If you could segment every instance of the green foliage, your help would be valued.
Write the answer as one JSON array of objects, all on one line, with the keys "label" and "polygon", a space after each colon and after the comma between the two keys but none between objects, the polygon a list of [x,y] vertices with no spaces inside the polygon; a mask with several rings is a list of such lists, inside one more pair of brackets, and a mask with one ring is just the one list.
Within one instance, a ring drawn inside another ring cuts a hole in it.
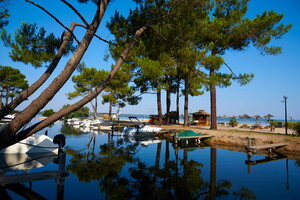
[{"label": "green foliage", "polygon": [[47,117],[48,117],[55,113],[53,109],[48,109],[42,112],[42,116]]},{"label": "green foliage", "polygon": [[[89,108],[87,107],[82,107],[78,109],[79,110],[74,111],[69,114],[64,116],[64,119],[78,118],[83,117],[88,117],[89,115]],[[65,105],[64,104],[63,108],[70,106],[69,104]]]},{"label": "green foliage", "polygon": [[0,66],[0,87],[1,95],[4,95],[0,97],[1,99],[4,98],[5,98],[7,104],[9,98],[13,98],[23,91],[24,90],[28,88],[28,84],[27,80],[25,80],[26,77],[17,69],[7,66]]},{"label": "green foliage", "polygon": [[74,76],[72,76],[72,81],[76,84],[74,85],[75,91],[67,94],[69,99],[72,99],[76,97],[85,95],[89,93],[94,89],[100,86],[108,74],[108,72],[104,70],[98,70],[95,68],[90,68],[82,67],[80,68],[81,74]]},{"label": "green foliage", "polygon": [[276,120],[271,120],[269,121],[270,125],[275,127],[278,126],[279,122]]},{"label": "green foliage", "polygon": [[[37,29],[39,27],[35,24],[30,24],[23,22],[19,28],[15,31],[14,36],[14,40],[12,40],[12,36],[5,31],[7,30],[3,30],[0,34],[2,40],[5,46],[11,48],[9,55],[12,60],[25,63],[26,64],[30,63],[35,67],[41,67],[44,63],[48,63],[52,61],[56,53],[60,47],[61,42],[61,38],[55,37],[53,33],[46,35],[46,32],[44,28]],[[70,52],[74,52],[75,48],[72,44],[73,40],[71,39],[66,49],[65,56]]]},{"label": "green foliage", "polygon": [[237,126],[238,124],[238,123],[235,117],[231,117],[229,123],[230,126],[233,127]]},{"label": "green foliage", "polygon": [[9,0],[1,0],[0,3],[1,4],[0,7],[0,30],[5,26],[9,23],[8,22],[7,18],[10,16],[7,9],[5,8],[6,6],[6,2]]},{"label": "green foliage", "polygon": [[102,103],[110,103],[114,106],[118,105],[120,107],[124,107],[127,103],[130,105],[137,105],[141,98],[135,95],[135,90],[133,87],[129,86],[129,83],[132,77],[130,68],[122,67],[115,76],[113,80],[112,79],[105,90],[105,94],[102,95],[103,100]]},{"label": "green foliage", "polygon": [[293,134],[297,136],[300,136],[300,122],[288,122],[288,128],[292,129],[294,132]]},{"label": "green foliage", "polygon": [[75,129],[72,125],[65,123],[63,123],[61,127],[60,132],[65,135],[81,135],[86,134],[85,132],[78,130],[80,129]]},{"label": "green foliage", "polygon": [[241,199],[250,200],[256,200],[256,197],[253,192],[248,189],[249,188],[241,187],[240,189],[235,192],[233,192],[233,194],[235,197],[235,199],[239,199],[243,200]]},{"label": "green foliage", "polygon": [[[270,47],[268,46],[272,39],[278,39],[288,31],[291,27],[291,25],[284,25],[279,23],[283,16],[282,14],[278,14],[273,11],[267,11],[253,19],[245,18],[248,0],[242,0],[232,1],[220,0],[216,2],[215,9],[212,13],[212,18],[206,23],[207,27],[199,31],[198,41],[207,51],[208,55],[200,61],[202,65],[209,69],[216,71],[220,69],[222,62],[217,62],[219,59],[210,56],[216,56],[224,55],[229,50],[235,50],[242,51],[252,44],[259,49],[262,54],[276,55],[280,53],[281,49],[280,47]],[[229,77],[224,76],[214,77],[210,77],[211,82],[217,85],[224,86],[222,79],[225,78],[226,82],[225,86],[229,84],[230,79],[237,80],[242,85],[246,85],[253,79],[254,75],[252,74],[240,74],[236,76],[230,67],[225,64],[230,70],[233,76]]]}]

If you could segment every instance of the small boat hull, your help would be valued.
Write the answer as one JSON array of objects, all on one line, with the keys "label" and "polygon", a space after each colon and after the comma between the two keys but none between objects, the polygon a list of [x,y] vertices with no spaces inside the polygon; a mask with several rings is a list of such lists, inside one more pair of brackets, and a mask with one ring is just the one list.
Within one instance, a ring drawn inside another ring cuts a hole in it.
[{"label": "small boat hull", "polygon": [[58,145],[53,143],[53,140],[49,137],[45,135],[32,135],[23,140],[0,151],[0,154],[9,154],[28,153],[45,153],[49,152],[58,153]]},{"label": "small boat hull", "polygon": [[123,132],[123,134],[130,136],[133,136],[137,134],[138,133],[157,133],[161,131],[163,129],[156,127],[151,127],[148,125],[144,125],[140,127],[124,127]]}]

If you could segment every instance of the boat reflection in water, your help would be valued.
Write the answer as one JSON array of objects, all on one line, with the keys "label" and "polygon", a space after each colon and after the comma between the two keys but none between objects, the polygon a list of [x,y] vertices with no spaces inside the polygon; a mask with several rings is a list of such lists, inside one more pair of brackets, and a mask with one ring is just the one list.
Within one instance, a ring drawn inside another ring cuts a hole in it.
[{"label": "boat reflection in water", "polygon": [[[55,153],[51,152],[47,152],[43,153],[30,153],[26,154],[22,153],[16,154],[0,154],[0,193],[1,199],[14,199],[10,197],[8,190],[23,197],[26,199],[47,199],[43,197],[43,196],[32,190],[32,182],[50,179],[57,179],[57,199],[63,199],[64,189],[64,179],[69,175],[64,171],[65,165],[65,152],[59,155]],[[34,169],[41,168],[53,162],[58,165],[58,171],[49,171],[30,173],[29,172]],[[25,186],[27,182],[30,186]]]},{"label": "boat reflection in water", "polygon": [[0,155],[0,174],[5,174],[9,172],[22,171],[26,172],[34,168],[39,168],[44,166],[56,159],[58,155],[56,153],[50,152],[46,152],[48,153],[35,153],[27,154],[23,153],[19,154],[4,154]]}]

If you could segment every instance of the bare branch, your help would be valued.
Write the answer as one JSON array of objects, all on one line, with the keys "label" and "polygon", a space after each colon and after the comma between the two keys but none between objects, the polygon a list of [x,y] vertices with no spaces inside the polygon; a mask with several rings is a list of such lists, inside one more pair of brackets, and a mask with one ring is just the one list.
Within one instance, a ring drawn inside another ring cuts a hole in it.
[{"label": "bare branch", "polygon": [[30,3],[35,6],[39,8],[45,12],[51,17],[59,24],[65,29],[70,32],[78,44],[80,43],[79,41],[72,31],[67,27],[59,20],[53,15],[51,13],[41,6],[29,0],[24,0],[29,3]]},{"label": "bare branch", "polygon": [[106,40],[99,36],[95,34],[95,37],[103,41],[104,42],[105,42],[111,45],[117,45],[113,43],[107,40]]},{"label": "bare branch", "polygon": [[83,22],[88,29],[89,25],[89,24],[85,19],[77,10],[75,7],[65,0],[60,0],[64,3],[74,11],[77,15]]},{"label": "bare branch", "polygon": [[230,67],[229,65],[224,62],[224,64],[231,72],[237,79],[238,77],[233,71]]}]

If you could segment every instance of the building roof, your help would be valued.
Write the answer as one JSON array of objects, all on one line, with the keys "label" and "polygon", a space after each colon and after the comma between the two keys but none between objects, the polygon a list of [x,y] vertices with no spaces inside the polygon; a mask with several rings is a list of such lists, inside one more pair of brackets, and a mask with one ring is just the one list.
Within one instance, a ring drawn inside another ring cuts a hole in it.
[{"label": "building roof", "polygon": [[199,110],[198,112],[193,113],[193,115],[200,115],[205,116],[209,116],[211,115],[203,110]]}]

